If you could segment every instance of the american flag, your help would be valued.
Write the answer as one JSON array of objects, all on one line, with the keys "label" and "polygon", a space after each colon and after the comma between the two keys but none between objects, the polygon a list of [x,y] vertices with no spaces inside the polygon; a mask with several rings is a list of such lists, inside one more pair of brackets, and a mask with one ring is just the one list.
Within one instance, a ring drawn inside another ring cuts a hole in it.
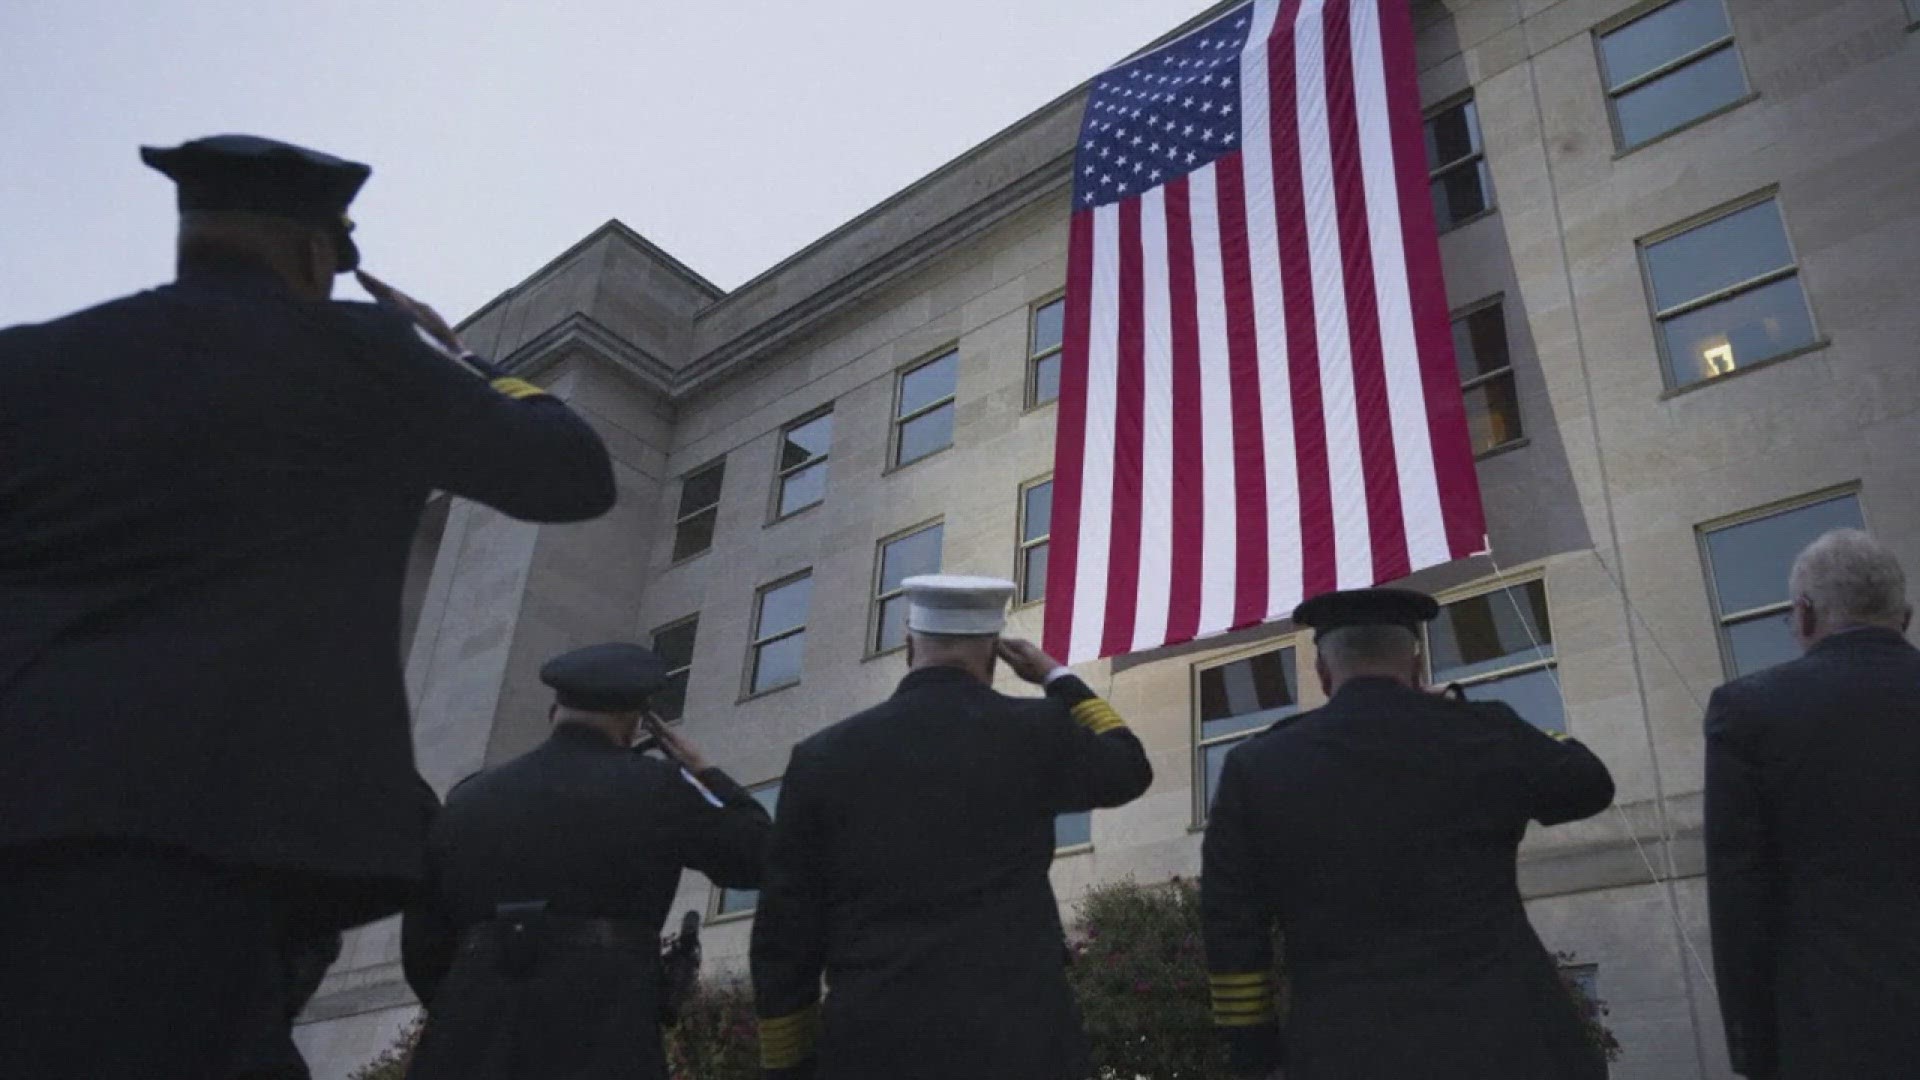
[{"label": "american flag", "polygon": [[1405,0],[1255,0],[1166,45],[1102,73],[1091,87],[1075,161],[1045,645],[1069,663],[1172,644],[1288,616],[1305,595],[1384,582],[1480,550],[1484,525],[1453,351],[1430,198],[1409,11]]}]

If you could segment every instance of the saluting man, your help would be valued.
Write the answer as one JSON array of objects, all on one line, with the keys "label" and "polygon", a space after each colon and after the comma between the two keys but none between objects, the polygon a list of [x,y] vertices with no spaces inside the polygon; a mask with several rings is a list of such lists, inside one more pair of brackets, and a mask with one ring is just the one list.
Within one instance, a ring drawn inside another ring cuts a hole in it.
[{"label": "saluting man", "polygon": [[[909,672],[891,699],[807,739],[795,748],[783,784],[751,949],[764,1066],[774,1077],[1084,1080],[1088,1070],[1078,1015],[1065,976],[1065,942],[1050,878],[1056,814],[1125,804],[1146,791],[1153,773],[1141,745],[1108,704],[1029,642],[998,638],[1013,585],[997,579],[934,575],[906,579]],[[996,657],[1047,693],[1042,699],[1006,697],[991,689]],[[821,1004],[822,974],[832,990]]]},{"label": "saluting man", "polygon": [[[1431,597],[1402,589],[1372,589],[1322,594],[1295,609],[1294,622],[1316,629],[1317,675],[1330,698],[1326,706],[1285,719],[1228,753],[1203,843],[1202,906],[1216,1024],[1240,1075],[1263,1076],[1284,1063],[1286,1080],[1373,1080],[1389,1076],[1442,1080],[1580,1080],[1605,1077],[1604,1055],[1590,1044],[1550,956],[1528,922],[1516,884],[1515,856],[1529,819],[1548,826],[1594,815],[1610,805],[1614,789],[1608,769],[1578,741],[1542,733],[1498,701],[1468,702],[1422,691],[1417,627],[1439,611]],[[1271,943],[1275,928],[1283,934],[1290,998],[1285,1038],[1276,1022]]]},{"label": "saluting man", "polygon": [[[414,1080],[660,1080],[666,1076],[660,1027],[664,991],[659,938],[685,866],[728,888],[758,887],[771,822],[759,803],[650,712],[649,697],[667,684],[666,663],[639,645],[612,642],[569,652],[546,663],[540,678],[556,691],[553,733],[541,747],[457,784],[432,830],[428,857],[434,882],[429,898],[409,909],[403,928],[405,973],[429,1017],[408,1076]],[[629,750],[641,725],[658,743],[668,761]]]},{"label": "saluting man", "polygon": [[421,509],[436,488],[529,520],[574,521],[601,515],[616,497],[607,451],[592,429],[562,403],[472,357],[432,311],[365,277],[388,306],[330,301],[335,276],[359,265],[346,211],[370,167],[268,139],[228,134],[141,154],[176,184],[180,215],[176,281],[47,323],[0,330],[0,925],[0,1076],[219,1080],[272,1068],[302,1076],[287,1019],[313,978],[292,969],[340,929],[396,911],[420,881],[422,843],[437,800],[414,768],[400,656],[401,590]]}]

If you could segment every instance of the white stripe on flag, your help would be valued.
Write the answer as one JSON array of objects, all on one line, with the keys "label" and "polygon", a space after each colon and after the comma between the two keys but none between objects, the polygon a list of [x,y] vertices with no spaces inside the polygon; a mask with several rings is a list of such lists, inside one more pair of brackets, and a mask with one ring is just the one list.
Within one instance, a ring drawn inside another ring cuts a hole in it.
[{"label": "white stripe on flag", "polygon": [[1141,229],[1143,253],[1144,401],[1142,433],[1143,478],[1140,523],[1139,575],[1132,650],[1143,651],[1166,643],[1172,558],[1172,427],[1171,328],[1165,186],[1157,186],[1141,197]]},{"label": "white stripe on flag", "polygon": [[1230,628],[1234,615],[1237,572],[1236,464],[1234,455],[1232,397],[1222,243],[1220,231],[1216,166],[1210,164],[1189,175],[1189,194],[1196,292],[1202,417],[1204,519],[1200,581],[1201,599],[1198,632],[1203,637]]},{"label": "white stripe on flag", "polygon": [[1418,568],[1451,559],[1439,494],[1419,355],[1414,329],[1386,86],[1378,0],[1353,0],[1350,17],[1357,118],[1388,401],[1410,565]]},{"label": "white stripe on flag", "polygon": [[1114,454],[1117,443],[1116,386],[1119,304],[1119,203],[1111,203],[1094,210],[1094,242],[1087,375],[1086,412],[1081,504],[1070,652],[1065,662],[1071,664],[1097,658],[1102,644],[1106,614],[1112,517]]},{"label": "white stripe on flag", "polygon": [[1334,531],[1337,585],[1343,589],[1374,585],[1366,489],[1345,292],[1345,273],[1334,182],[1326,88],[1322,0],[1304,0],[1297,23],[1296,58],[1300,155],[1312,275]]}]

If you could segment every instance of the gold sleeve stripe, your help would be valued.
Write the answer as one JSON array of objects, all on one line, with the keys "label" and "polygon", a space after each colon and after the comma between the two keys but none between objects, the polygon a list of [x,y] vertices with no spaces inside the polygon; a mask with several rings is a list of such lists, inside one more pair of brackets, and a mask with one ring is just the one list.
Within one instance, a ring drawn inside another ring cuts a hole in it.
[{"label": "gold sleeve stripe", "polygon": [[540,388],[521,379],[510,377],[503,377],[492,380],[490,384],[494,390],[511,398],[518,399],[544,395],[546,392]]},{"label": "gold sleeve stripe", "polygon": [[1098,735],[1125,726],[1124,722],[1108,703],[1098,698],[1090,698],[1072,707],[1071,714],[1074,721]]},{"label": "gold sleeve stripe", "polygon": [[792,1068],[807,1060],[813,1053],[818,1031],[818,1009],[817,1003],[790,1015],[774,1018],[764,1018],[759,1021],[761,1068],[772,1070]]},{"label": "gold sleeve stripe", "polygon": [[1270,972],[1251,972],[1249,973],[1220,973],[1210,975],[1210,983],[1214,988],[1264,986],[1273,980]]},{"label": "gold sleeve stripe", "polygon": [[1258,1015],[1236,1016],[1216,1016],[1214,1023],[1216,1027],[1246,1027],[1261,1026],[1271,1022],[1271,1014],[1264,1012]]},{"label": "gold sleeve stripe", "polygon": [[1211,1000],[1217,1004],[1231,1002],[1242,1002],[1260,1000],[1270,1000],[1273,995],[1272,989],[1265,987],[1249,987],[1245,988],[1214,988],[1211,993]]}]

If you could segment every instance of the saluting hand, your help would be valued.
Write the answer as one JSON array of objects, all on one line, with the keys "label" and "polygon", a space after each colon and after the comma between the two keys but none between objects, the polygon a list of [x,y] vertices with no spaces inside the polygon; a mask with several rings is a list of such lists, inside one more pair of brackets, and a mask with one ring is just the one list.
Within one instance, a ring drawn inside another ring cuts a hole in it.
[{"label": "saluting hand", "polygon": [[381,304],[406,314],[437,340],[457,354],[465,351],[450,325],[430,306],[413,298],[363,270],[356,270],[355,275],[362,287]]},{"label": "saluting hand", "polygon": [[1020,678],[1030,683],[1038,685],[1043,683],[1048,673],[1060,665],[1032,642],[1017,638],[1000,638],[996,644],[996,652]]},{"label": "saluting hand", "polygon": [[642,724],[647,733],[656,739],[664,754],[689,772],[697,775],[709,768],[709,763],[702,753],[689,741],[669,728],[653,713],[645,713],[642,718]]}]

